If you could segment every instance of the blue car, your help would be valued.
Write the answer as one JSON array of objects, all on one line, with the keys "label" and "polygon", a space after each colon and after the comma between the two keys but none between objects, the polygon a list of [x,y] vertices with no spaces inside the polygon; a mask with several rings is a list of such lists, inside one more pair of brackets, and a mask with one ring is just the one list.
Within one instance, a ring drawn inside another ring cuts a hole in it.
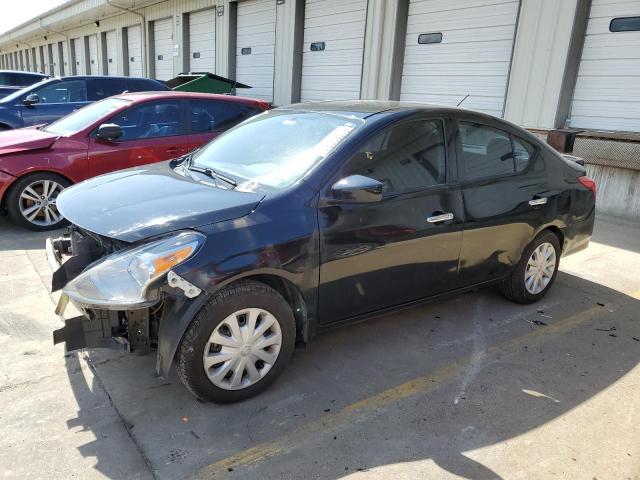
[{"label": "blue car", "polygon": [[90,103],[124,92],[151,91],[161,91],[170,89],[163,83],[156,80],[141,78],[92,76],[73,76],[69,77],[47,79],[18,91],[0,100],[0,130],[6,130],[50,123]]},{"label": "blue car", "polygon": [[0,70],[0,98],[4,97],[24,88],[24,87],[32,85],[50,77],[49,76],[41,73],[6,70]]}]

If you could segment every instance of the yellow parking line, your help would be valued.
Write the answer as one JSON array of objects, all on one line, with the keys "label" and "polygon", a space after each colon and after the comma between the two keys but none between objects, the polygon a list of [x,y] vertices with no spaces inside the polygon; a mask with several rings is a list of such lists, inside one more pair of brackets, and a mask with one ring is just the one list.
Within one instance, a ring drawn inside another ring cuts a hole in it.
[{"label": "yellow parking line", "polygon": [[[427,375],[416,378],[349,405],[338,412],[325,415],[298,428],[291,432],[273,440],[262,443],[209,465],[195,474],[195,478],[209,478],[217,474],[227,472],[229,468],[237,468],[252,465],[271,457],[286,453],[294,449],[308,435],[318,431],[327,431],[338,426],[358,422],[365,418],[366,414],[420,393],[425,393],[440,387],[443,383],[463,374],[468,365],[468,360],[449,364],[439,368]],[[525,344],[530,345],[532,341],[570,330],[580,324],[593,318],[597,315],[608,311],[598,306],[575,314],[550,324],[546,327],[533,330],[516,338],[504,341],[486,350],[487,356],[502,356],[520,351]]]}]

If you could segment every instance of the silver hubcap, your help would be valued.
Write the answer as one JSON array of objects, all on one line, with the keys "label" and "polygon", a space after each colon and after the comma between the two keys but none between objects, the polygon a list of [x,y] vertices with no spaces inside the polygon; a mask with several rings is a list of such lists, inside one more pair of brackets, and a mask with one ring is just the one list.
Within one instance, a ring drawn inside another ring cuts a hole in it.
[{"label": "silver hubcap", "polygon": [[57,182],[50,180],[37,180],[30,184],[20,193],[19,204],[19,208],[21,213],[26,220],[35,225],[42,226],[50,226],[62,221],[62,216],[58,211],[56,203],[58,195],[65,188]]},{"label": "silver hubcap", "polygon": [[203,364],[206,373],[211,382],[218,387],[227,390],[237,390],[249,387],[262,379],[270,370],[276,362],[281,348],[282,338],[280,326],[276,318],[272,314],[265,310],[257,308],[249,308],[235,312],[224,319],[216,328],[211,335],[204,349]]},{"label": "silver hubcap", "polygon": [[533,252],[529,258],[525,272],[525,286],[527,291],[531,294],[535,295],[540,293],[547,287],[553,276],[556,266],[556,253],[554,247],[550,243],[546,242],[539,245]]}]

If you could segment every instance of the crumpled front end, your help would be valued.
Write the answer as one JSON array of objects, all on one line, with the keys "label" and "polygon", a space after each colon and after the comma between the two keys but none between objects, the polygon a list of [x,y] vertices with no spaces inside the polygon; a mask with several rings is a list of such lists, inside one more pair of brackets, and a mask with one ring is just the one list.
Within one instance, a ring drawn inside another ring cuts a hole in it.
[{"label": "crumpled front end", "polygon": [[[47,239],[46,246],[47,258],[53,271],[52,292],[63,290],[55,312],[64,319],[64,327],[53,332],[54,344],[64,343],[67,351],[89,348],[108,348],[125,349],[131,352],[145,353],[157,346],[162,315],[167,298],[172,296],[192,298],[200,294],[201,290],[187,282],[170,270],[193,254],[204,240],[202,235],[192,231],[180,232],[159,239],[131,244],[109,238],[72,226],[67,234],[55,239]],[[64,317],[70,302],[82,314],[71,318]]]}]

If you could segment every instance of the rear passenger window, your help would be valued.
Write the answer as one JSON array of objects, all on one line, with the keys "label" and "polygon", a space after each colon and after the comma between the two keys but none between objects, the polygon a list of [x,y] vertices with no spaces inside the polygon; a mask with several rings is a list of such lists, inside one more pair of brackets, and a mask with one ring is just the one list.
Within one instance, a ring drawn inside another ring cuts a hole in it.
[{"label": "rear passenger window", "polygon": [[347,167],[348,175],[359,174],[378,180],[384,184],[384,195],[391,195],[403,193],[446,183],[446,152],[443,122],[439,120],[421,120],[408,122],[391,127],[372,137],[350,160]]},{"label": "rear passenger window", "polygon": [[165,90],[167,89],[162,87],[162,84],[144,79],[129,78],[131,79],[127,79],[127,83],[128,91],[132,92],[149,91],[154,91]]},{"label": "rear passenger window", "polygon": [[497,176],[514,174],[514,156],[510,136],[506,132],[483,125],[465,122],[459,122],[464,162],[465,179],[468,181]]},{"label": "rear passenger window", "polygon": [[111,96],[120,94],[126,91],[127,87],[124,80],[116,79],[95,79],[93,80],[89,80],[89,99],[92,101],[100,100]]},{"label": "rear passenger window", "polygon": [[205,133],[229,128],[245,119],[257,114],[257,110],[243,104],[221,101],[211,101],[189,100],[190,109],[191,133]]},{"label": "rear passenger window", "polygon": [[512,137],[513,143],[514,158],[516,171],[518,174],[525,170],[529,162],[535,151],[535,147],[531,144],[521,139],[516,137]]}]

